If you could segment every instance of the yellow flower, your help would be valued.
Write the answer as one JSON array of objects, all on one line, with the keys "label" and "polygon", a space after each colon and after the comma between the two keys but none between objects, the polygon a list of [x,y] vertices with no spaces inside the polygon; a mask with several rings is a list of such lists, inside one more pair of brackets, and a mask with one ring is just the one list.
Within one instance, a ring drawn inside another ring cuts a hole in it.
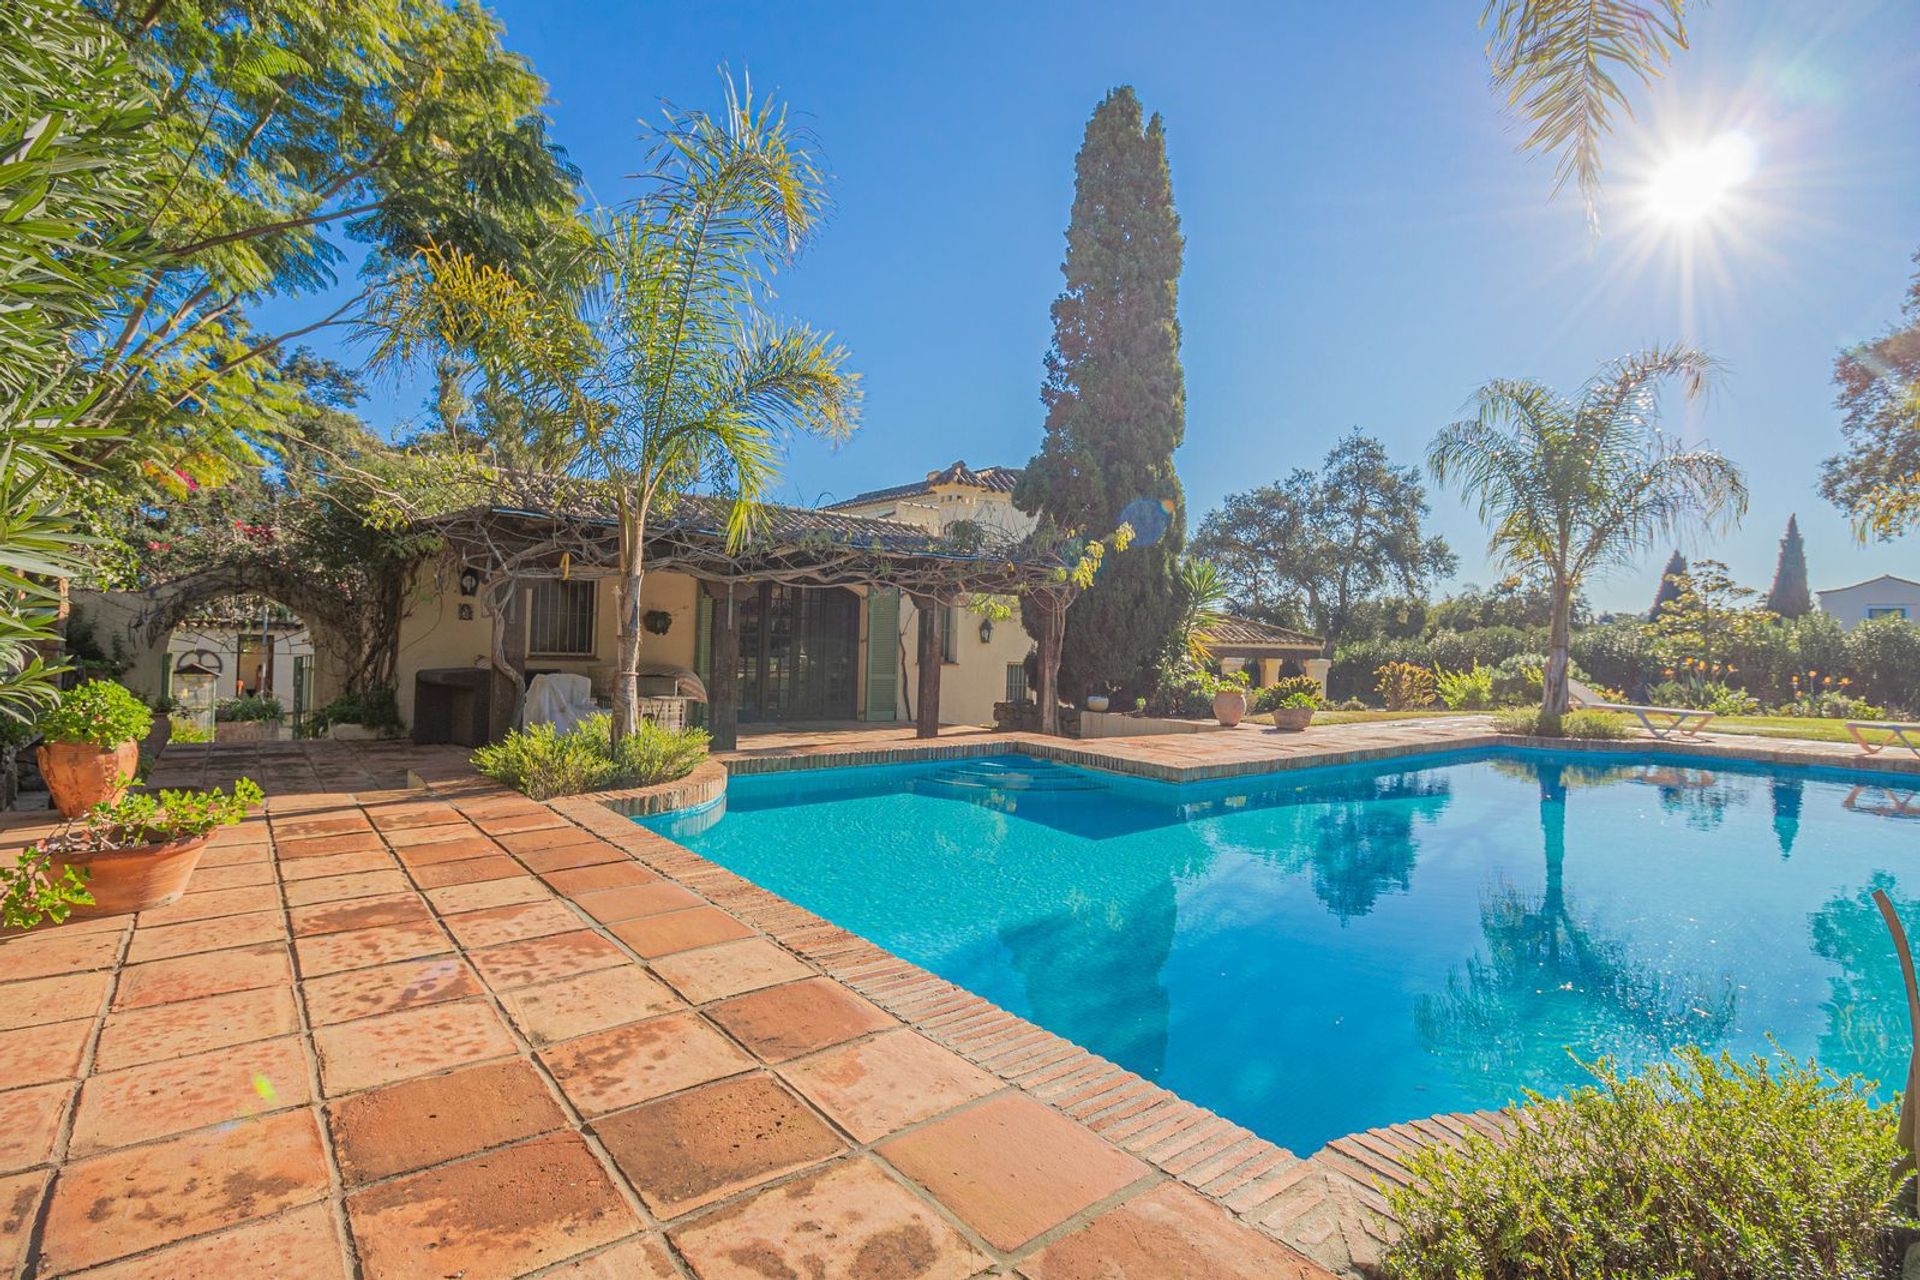
[{"label": "yellow flower", "polygon": [[1851,684],[1850,678],[1843,676],[1840,680],[1840,683],[1843,687]]}]

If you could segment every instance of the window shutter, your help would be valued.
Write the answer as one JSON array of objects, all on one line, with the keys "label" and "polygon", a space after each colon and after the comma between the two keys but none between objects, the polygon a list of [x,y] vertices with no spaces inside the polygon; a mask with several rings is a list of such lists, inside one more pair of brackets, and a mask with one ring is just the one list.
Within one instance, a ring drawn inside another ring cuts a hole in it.
[{"label": "window shutter", "polygon": [[897,591],[872,588],[867,594],[868,636],[865,682],[866,704],[865,720],[890,722],[897,719],[900,670],[899,627],[900,596]]}]

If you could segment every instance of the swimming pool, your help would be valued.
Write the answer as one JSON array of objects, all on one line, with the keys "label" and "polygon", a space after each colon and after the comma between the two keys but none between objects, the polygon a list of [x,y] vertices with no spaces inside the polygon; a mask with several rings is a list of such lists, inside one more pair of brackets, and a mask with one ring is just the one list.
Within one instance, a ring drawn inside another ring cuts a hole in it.
[{"label": "swimming pool", "polygon": [[1898,967],[1868,894],[1885,886],[1910,923],[1920,923],[1920,831],[1919,782],[1646,755],[1604,757],[1501,749],[1351,768],[1319,768],[1178,787],[1015,756],[736,777],[719,807],[646,820],[647,826],[911,961],[1302,1154],[1348,1132],[1440,1112],[1503,1105],[1526,1087],[1551,1092],[1587,1077],[1571,1055],[1642,1063],[1685,1040],[1746,1053],[1770,1046],[1896,1083],[1905,1071],[1906,1023]]}]

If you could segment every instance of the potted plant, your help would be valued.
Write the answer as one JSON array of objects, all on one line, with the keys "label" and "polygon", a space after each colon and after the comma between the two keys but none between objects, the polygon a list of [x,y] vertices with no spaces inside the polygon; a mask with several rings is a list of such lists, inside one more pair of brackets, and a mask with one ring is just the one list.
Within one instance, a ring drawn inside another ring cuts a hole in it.
[{"label": "potted plant", "polygon": [[1275,730],[1293,732],[1302,731],[1308,727],[1317,708],[1318,701],[1313,695],[1302,692],[1295,692],[1282,699],[1273,707],[1272,713]]},{"label": "potted plant", "polygon": [[85,815],[25,851],[20,865],[35,867],[40,884],[54,888],[83,883],[88,902],[73,902],[73,913],[82,918],[136,912],[171,903],[181,896],[214,830],[237,823],[264,798],[259,785],[244,777],[234,784],[231,795],[216,788],[203,791],[132,791],[111,803],[97,805]]},{"label": "potted plant", "polygon": [[258,740],[268,737],[270,726],[282,718],[282,704],[272,696],[246,695],[218,702],[215,707],[215,739],[221,742]]},{"label": "potted plant", "polygon": [[1208,681],[1213,691],[1212,708],[1215,718],[1222,726],[1230,728],[1237,726],[1246,713],[1248,676],[1242,670],[1219,676],[1210,677]]},{"label": "potted plant", "polygon": [[1084,706],[1087,711],[1097,713],[1106,712],[1110,705],[1110,696],[1106,693],[1090,693],[1085,700]]},{"label": "potted plant", "polygon": [[62,817],[75,818],[101,802],[119,800],[139,765],[139,742],[152,728],[152,713],[134,694],[113,681],[93,680],[65,692],[57,706],[43,717],[39,726],[44,740],[35,757],[54,804]]}]

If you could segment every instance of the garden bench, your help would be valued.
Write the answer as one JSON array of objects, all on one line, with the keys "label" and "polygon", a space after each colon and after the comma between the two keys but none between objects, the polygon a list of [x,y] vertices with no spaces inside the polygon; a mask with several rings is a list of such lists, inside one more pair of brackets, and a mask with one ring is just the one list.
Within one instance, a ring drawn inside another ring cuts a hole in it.
[{"label": "garden bench", "polygon": [[[1694,709],[1662,707],[1652,705],[1605,702],[1593,689],[1569,677],[1568,684],[1572,701],[1586,709],[1633,715],[1654,738],[1662,740],[1675,734],[1697,735],[1718,713]],[[1655,717],[1662,718],[1658,724]]]},{"label": "garden bench", "polygon": [[[1866,755],[1875,755],[1888,747],[1899,745],[1920,756],[1920,743],[1909,737],[1909,733],[1920,733],[1920,723],[1908,722],[1882,722],[1848,721],[1846,727],[1853,740]],[[1892,734],[1889,740],[1869,743],[1863,731],[1878,731]]]}]

